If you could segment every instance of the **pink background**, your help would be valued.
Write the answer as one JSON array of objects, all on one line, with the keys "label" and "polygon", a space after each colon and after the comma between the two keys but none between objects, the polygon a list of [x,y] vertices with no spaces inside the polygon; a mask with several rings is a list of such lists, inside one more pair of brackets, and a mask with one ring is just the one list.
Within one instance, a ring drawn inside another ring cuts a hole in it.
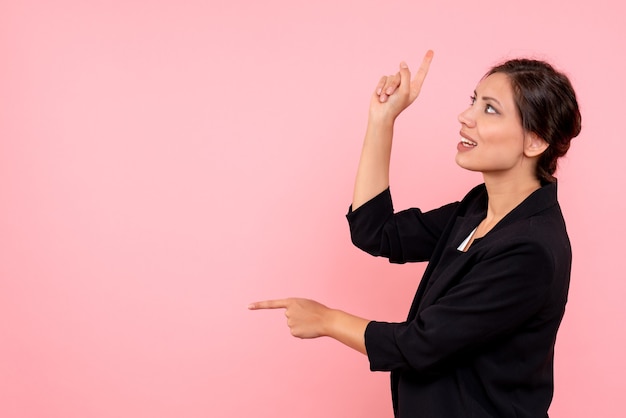
[{"label": "pink background", "polygon": [[374,320],[403,320],[424,265],[397,266],[365,255],[351,245],[345,219],[366,121],[368,99],[380,75],[395,72],[400,59],[416,67],[427,47],[437,52],[419,101],[399,120],[393,158],[392,185],[397,209],[418,205],[426,210],[459,198],[482,178],[454,166],[459,125],[455,116],[464,109],[477,82],[490,65],[510,56],[527,55],[548,59],[571,76],[583,110],[583,131],[561,165],[559,191],[574,250],[570,302],[557,344],[555,398],[550,412],[553,417],[624,417],[626,283],[623,270],[626,202],[624,187],[625,10],[619,1],[576,2],[535,0],[521,2],[453,1],[173,1],[27,1],[1,0],[0,9],[0,415],[4,417],[392,417],[387,374],[369,372],[367,358],[331,340],[302,341],[290,337],[281,312],[249,312],[245,306],[253,300],[302,295]]}]

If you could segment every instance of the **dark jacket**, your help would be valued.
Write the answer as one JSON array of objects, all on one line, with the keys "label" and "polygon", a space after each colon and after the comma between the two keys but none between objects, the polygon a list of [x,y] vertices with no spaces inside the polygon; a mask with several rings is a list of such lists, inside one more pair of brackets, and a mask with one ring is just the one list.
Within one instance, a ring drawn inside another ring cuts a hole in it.
[{"label": "dark jacket", "polygon": [[553,361],[555,338],[566,304],[571,268],[571,248],[557,197],[556,182],[542,186],[512,211],[481,239],[473,243],[466,253],[456,249],[486,215],[487,195],[484,185],[477,186],[461,201],[427,212],[411,209],[394,214],[389,189],[347,215],[354,245],[373,255],[388,257],[391,262],[429,261],[409,312],[407,321],[402,323],[371,322],[366,329],[365,342],[372,371],[391,371],[393,406],[397,418],[522,417],[545,418],[553,395]]}]

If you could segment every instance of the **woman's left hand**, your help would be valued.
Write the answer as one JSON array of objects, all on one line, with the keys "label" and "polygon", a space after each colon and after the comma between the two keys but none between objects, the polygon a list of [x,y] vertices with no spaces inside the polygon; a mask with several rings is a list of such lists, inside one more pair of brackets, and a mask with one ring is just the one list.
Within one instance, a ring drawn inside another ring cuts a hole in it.
[{"label": "woman's left hand", "polygon": [[329,317],[332,310],[324,305],[313,300],[301,298],[288,298],[284,299],[262,301],[253,303],[248,306],[249,310],[272,309],[285,309],[285,315],[287,318],[287,324],[290,329],[292,335],[299,338],[315,338],[323,336],[328,336]]}]

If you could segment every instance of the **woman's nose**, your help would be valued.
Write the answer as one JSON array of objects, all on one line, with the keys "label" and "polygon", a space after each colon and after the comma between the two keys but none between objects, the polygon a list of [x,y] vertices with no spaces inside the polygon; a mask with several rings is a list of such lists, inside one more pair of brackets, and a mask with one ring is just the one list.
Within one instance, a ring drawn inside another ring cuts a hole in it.
[{"label": "woman's nose", "polygon": [[469,127],[473,127],[475,124],[475,119],[473,118],[472,111],[472,107],[470,106],[464,111],[458,115],[458,120],[460,123]]}]

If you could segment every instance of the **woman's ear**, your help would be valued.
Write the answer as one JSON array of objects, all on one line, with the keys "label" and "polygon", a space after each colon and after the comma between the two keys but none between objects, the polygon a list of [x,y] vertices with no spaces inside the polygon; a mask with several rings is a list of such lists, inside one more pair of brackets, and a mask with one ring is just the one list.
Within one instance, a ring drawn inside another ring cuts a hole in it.
[{"label": "woman's ear", "polygon": [[549,146],[547,142],[536,134],[532,132],[525,134],[524,153],[526,157],[532,158],[537,157],[543,153]]}]

